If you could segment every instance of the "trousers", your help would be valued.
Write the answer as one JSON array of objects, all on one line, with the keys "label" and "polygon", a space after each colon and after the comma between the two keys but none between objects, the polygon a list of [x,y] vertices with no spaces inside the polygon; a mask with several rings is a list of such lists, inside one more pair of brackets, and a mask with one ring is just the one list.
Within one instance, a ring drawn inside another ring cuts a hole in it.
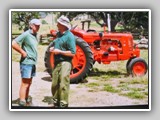
[{"label": "trousers", "polygon": [[70,81],[70,74],[72,66],[73,65],[69,62],[65,61],[58,63],[53,70],[52,75],[52,83],[51,90],[53,97],[56,102],[56,104],[60,104],[60,106],[67,105],[68,107],[69,101],[69,97]]}]

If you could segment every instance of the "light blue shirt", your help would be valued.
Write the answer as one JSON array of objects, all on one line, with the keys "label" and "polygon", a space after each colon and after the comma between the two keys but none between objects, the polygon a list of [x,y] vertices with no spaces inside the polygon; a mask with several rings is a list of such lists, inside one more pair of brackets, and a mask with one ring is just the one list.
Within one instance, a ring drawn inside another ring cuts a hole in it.
[{"label": "light blue shirt", "polygon": [[36,35],[32,34],[32,30],[27,30],[27,31],[18,36],[15,40],[22,48],[27,54],[27,57],[25,58],[21,58],[20,63],[27,64],[36,64],[37,62],[37,58],[38,56],[37,51],[38,41]]}]

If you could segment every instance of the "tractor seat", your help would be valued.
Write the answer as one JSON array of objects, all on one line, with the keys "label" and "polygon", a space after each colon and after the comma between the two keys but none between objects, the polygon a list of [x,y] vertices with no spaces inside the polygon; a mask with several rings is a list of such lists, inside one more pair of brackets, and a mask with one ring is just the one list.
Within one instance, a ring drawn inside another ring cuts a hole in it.
[{"label": "tractor seat", "polygon": [[100,39],[101,37],[102,39],[103,34],[101,31],[99,34]]}]

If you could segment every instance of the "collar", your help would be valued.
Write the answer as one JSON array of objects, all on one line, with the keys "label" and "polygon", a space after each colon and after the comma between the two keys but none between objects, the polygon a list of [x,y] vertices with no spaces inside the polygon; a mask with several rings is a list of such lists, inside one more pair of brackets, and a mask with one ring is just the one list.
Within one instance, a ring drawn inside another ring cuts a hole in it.
[{"label": "collar", "polygon": [[60,33],[62,35],[68,34],[66,33],[70,30],[68,30],[64,31],[62,34]]},{"label": "collar", "polygon": [[31,29],[29,29],[29,33],[32,34],[33,34],[33,30]]},{"label": "collar", "polygon": [[38,33],[33,33],[33,30],[31,29],[29,29],[29,33],[33,35],[34,36],[38,35],[36,34]]}]

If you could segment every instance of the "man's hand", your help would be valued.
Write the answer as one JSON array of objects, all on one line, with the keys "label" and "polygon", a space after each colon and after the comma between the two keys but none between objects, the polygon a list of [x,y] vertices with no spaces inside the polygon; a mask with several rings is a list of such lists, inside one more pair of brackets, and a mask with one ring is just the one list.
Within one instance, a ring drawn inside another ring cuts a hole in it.
[{"label": "man's hand", "polygon": [[49,51],[56,55],[60,54],[65,56],[74,57],[75,55],[76,54],[72,54],[71,51],[63,51],[59,49],[54,49],[54,47],[50,47]]},{"label": "man's hand", "polygon": [[21,54],[23,58],[27,57],[27,54],[24,50]]},{"label": "man's hand", "polygon": [[54,49],[54,47],[52,47],[48,50],[51,52],[52,52],[57,55],[57,54],[61,54],[62,51],[58,49]]},{"label": "man's hand", "polygon": [[54,52],[54,47],[50,47],[49,50],[50,52]]},{"label": "man's hand", "polygon": [[15,40],[13,40],[12,43],[12,48],[16,50],[16,51],[20,53],[23,58],[27,57],[27,53],[23,50]]}]

